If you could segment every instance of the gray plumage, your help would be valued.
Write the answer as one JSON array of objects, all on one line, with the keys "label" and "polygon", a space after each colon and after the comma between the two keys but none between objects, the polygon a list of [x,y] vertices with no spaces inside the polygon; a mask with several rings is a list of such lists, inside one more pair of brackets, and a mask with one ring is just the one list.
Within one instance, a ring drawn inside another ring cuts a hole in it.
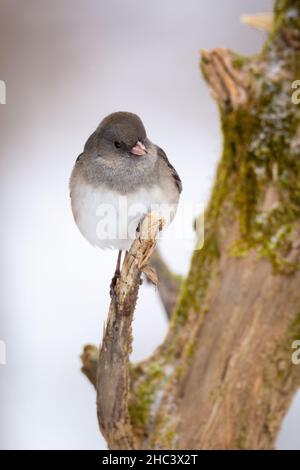
[{"label": "gray plumage", "polygon": [[[126,196],[131,203],[141,199],[141,203],[145,202],[146,211],[149,211],[149,203],[167,204],[172,205],[175,213],[182,188],[182,183],[176,171],[169,161],[163,150],[151,142],[148,138],[143,124],[140,118],[135,114],[126,112],[117,112],[106,117],[86,142],[83,152],[77,159],[70,180],[70,190],[73,214],[76,222],[84,236],[92,243],[101,247],[111,246],[118,247],[118,243],[98,243],[90,233],[92,227],[86,228],[87,224],[91,224],[92,211],[96,209],[90,206],[96,197],[98,205],[120,196]],[[91,211],[88,222],[86,212]]]}]

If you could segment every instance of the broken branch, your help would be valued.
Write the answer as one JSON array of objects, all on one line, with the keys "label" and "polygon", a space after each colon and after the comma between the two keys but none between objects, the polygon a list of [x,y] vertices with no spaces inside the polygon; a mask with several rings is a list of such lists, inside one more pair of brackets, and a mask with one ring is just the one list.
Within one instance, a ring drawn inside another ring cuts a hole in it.
[{"label": "broken branch", "polygon": [[139,289],[142,271],[147,272],[148,262],[156,246],[156,239],[164,223],[157,215],[150,213],[145,218],[141,224],[139,238],[135,240],[125,257],[120,276],[116,284],[114,297],[110,305],[107,323],[99,356],[96,379],[97,399],[97,412],[100,429],[106,440],[110,449],[135,449],[134,438],[131,427],[128,409],[129,387],[129,358],[132,348],[132,321]]}]

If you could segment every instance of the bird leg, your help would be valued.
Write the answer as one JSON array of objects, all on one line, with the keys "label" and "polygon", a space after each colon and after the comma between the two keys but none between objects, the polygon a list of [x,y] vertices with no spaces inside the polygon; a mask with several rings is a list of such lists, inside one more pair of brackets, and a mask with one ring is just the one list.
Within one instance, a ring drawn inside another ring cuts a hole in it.
[{"label": "bird leg", "polygon": [[120,272],[121,260],[122,250],[119,250],[118,254],[116,267],[114,275],[111,281],[110,288],[110,294],[111,298],[115,298],[115,289],[118,278],[120,278],[121,270]]}]

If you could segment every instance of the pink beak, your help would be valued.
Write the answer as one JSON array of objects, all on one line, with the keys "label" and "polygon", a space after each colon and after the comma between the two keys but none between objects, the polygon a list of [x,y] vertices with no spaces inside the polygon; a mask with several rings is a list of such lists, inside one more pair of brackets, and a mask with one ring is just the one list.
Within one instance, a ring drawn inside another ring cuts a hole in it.
[{"label": "pink beak", "polygon": [[134,147],[132,147],[131,152],[133,154],[139,156],[145,155],[147,153],[145,145],[139,141],[138,140]]}]

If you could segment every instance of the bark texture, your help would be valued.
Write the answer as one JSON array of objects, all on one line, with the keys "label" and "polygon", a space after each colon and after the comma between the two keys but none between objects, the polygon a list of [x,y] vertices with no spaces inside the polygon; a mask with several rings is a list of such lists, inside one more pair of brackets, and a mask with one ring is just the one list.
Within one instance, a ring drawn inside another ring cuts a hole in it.
[{"label": "bark texture", "polygon": [[179,292],[182,280],[180,276],[172,273],[169,268],[164,261],[159,251],[157,249],[151,257],[151,264],[155,270],[157,274],[159,281],[157,287],[160,298],[168,319],[170,320],[175,307]]},{"label": "bark texture", "polygon": [[[122,398],[128,432],[125,437],[112,430],[117,419],[108,410],[99,418],[115,433],[112,448],[179,449],[268,449],[273,447],[283,418],[300,383],[300,366],[291,364],[292,340],[300,338],[300,222],[300,105],[292,101],[292,83],[300,77],[300,0],[282,0],[275,3],[273,26],[262,52],[255,57],[245,58],[223,48],[202,53],[201,69],[219,106],[224,140],[224,150],[218,167],[210,202],[205,213],[205,241],[203,249],[194,251],[189,272],[181,287],[166,339],[147,361],[129,366],[128,362],[131,340],[124,337],[127,363],[126,395]],[[95,385],[95,350],[91,346],[83,354],[84,371]],[[112,383],[123,382],[117,370]],[[101,394],[111,394],[111,383]]]},{"label": "bark texture", "polygon": [[157,237],[163,225],[163,220],[150,213],[141,224],[139,232],[139,238],[135,240],[125,258],[122,268],[120,277],[117,281],[110,307],[107,321],[100,350],[96,374],[97,406],[98,419],[100,428],[109,445],[110,449],[135,449],[134,435],[132,431],[128,407],[129,385],[130,376],[129,363],[129,357],[132,347],[132,341],[131,326],[141,279],[142,271],[156,284],[156,273],[148,264],[149,259],[155,247]]}]

